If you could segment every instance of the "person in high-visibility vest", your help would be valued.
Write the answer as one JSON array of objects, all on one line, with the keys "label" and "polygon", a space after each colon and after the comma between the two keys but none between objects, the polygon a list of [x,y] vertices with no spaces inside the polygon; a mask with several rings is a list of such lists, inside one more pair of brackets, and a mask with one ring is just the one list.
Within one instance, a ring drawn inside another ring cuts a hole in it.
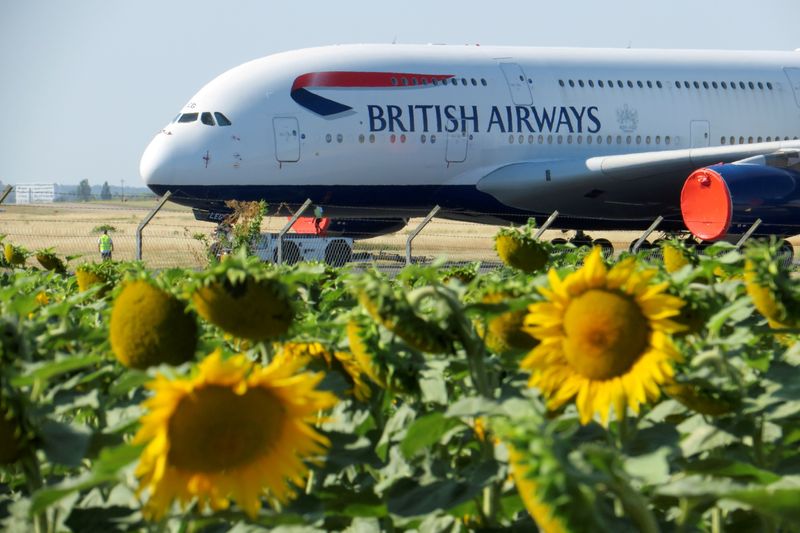
[{"label": "person in high-visibility vest", "polygon": [[112,260],[113,243],[112,239],[108,234],[108,230],[104,230],[103,233],[98,240],[98,247],[101,254],[101,258],[104,260]]}]

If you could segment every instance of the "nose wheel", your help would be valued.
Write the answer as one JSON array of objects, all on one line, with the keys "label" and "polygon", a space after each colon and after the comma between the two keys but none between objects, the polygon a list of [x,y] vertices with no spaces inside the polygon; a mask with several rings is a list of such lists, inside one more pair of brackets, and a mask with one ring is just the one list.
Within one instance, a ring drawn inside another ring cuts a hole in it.
[{"label": "nose wheel", "polygon": [[551,240],[551,244],[556,245],[565,245],[570,244],[577,248],[585,247],[587,248],[600,247],[604,257],[609,257],[613,255],[614,251],[613,245],[609,240],[604,238],[594,239],[579,229],[572,238],[568,239],[559,237]]}]

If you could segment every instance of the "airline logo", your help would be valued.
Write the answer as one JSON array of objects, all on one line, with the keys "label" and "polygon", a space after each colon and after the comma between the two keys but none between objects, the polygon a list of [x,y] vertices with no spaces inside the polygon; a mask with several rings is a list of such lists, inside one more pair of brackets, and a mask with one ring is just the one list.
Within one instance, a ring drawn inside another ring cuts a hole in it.
[{"label": "airline logo", "polygon": [[351,107],[323,97],[310,91],[309,88],[395,88],[399,89],[410,88],[423,88],[450,79],[454,75],[436,75],[407,73],[373,72],[329,71],[321,72],[307,73],[297,77],[292,86],[290,94],[291,98],[301,106],[319,115],[326,117],[352,110]]},{"label": "airline logo", "polygon": [[[602,127],[597,106],[519,106],[435,105],[414,105],[366,104],[370,132],[451,132],[551,133],[598,133]],[[448,83],[455,76],[389,72],[328,71],[307,73],[297,77],[292,86],[290,96],[298,104],[308,110],[323,117],[330,117],[351,111],[352,107],[321,96],[310,90],[317,88],[335,88],[422,89]]]}]

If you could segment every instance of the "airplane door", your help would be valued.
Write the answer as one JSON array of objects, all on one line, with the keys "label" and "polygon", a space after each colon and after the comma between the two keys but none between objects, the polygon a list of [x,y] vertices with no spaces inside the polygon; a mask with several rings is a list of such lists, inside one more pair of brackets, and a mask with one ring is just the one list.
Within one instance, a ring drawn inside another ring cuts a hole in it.
[{"label": "airplane door", "polygon": [[710,126],[708,121],[691,121],[690,138],[691,136],[691,148],[697,148],[708,147],[710,144]]},{"label": "airplane door", "polygon": [[508,84],[513,103],[519,105],[530,105],[533,103],[529,85],[526,77],[522,69],[518,64],[512,63],[500,63],[500,67]]},{"label": "airplane door", "polygon": [[273,124],[275,143],[275,151],[276,159],[280,162],[294,162],[298,161],[300,157],[299,128],[297,119],[289,117],[274,117]]},{"label": "airplane door", "polygon": [[800,106],[800,69],[796,68],[785,68],[784,70],[788,78],[794,94],[797,105]]},{"label": "airplane door", "polygon": [[447,135],[446,160],[448,163],[455,162],[462,162],[466,159],[468,143],[468,135],[466,131],[456,131]]}]

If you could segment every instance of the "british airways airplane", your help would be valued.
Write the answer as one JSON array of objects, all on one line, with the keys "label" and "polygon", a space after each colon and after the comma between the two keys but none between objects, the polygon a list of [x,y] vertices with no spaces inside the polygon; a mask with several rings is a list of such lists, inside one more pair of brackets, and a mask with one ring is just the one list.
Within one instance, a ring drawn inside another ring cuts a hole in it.
[{"label": "british airways airplane", "polygon": [[[731,238],[761,218],[760,232],[787,236],[800,233],[800,52],[575,49],[428,45],[341,45],[299,50],[272,55],[238,66],[205,85],[151,142],[141,159],[140,174],[156,195],[171,191],[173,201],[207,213],[223,212],[225,200],[266,200],[273,211],[283,204],[294,209],[309,198],[331,218],[362,217],[381,219],[368,225],[372,234],[399,230],[410,216],[424,215],[435,205],[441,206],[439,217],[498,224],[534,217],[540,222],[556,209],[560,213],[553,227],[584,230],[643,229],[661,214],[665,231],[689,231],[704,241]],[[365,232],[342,223],[339,231]]]}]

